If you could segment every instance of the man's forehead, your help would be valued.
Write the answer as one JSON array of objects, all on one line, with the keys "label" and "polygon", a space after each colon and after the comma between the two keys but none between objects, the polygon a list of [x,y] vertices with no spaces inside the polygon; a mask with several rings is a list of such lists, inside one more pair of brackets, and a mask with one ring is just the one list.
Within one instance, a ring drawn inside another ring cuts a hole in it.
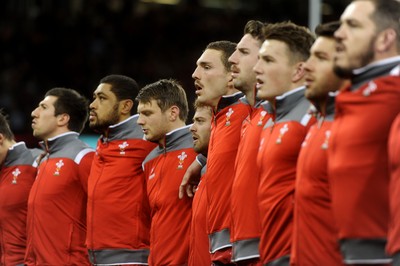
[{"label": "man's forehead", "polygon": [[99,85],[94,92],[96,94],[100,93],[109,94],[113,94],[112,90],[111,92],[112,85],[110,84],[104,83],[103,83],[99,84]]},{"label": "man's forehead", "polygon": [[254,44],[258,46],[260,46],[260,41],[256,39],[250,34],[245,34],[242,38],[237,45],[237,47],[238,49],[243,48],[247,48],[250,44]]},{"label": "man's forehead", "polygon": [[221,62],[221,51],[220,51],[213,49],[206,49],[203,53],[198,60],[198,64],[210,63],[214,63]]},{"label": "man's forehead", "polygon": [[360,20],[364,20],[368,19],[370,14],[373,12],[374,8],[374,4],[370,1],[366,1],[360,0],[362,1],[355,1],[353,2],[346,8],[341,17],[341,21],[347,20],[350,19]]},{"label": "man's forehead", "polygon": [[209,108],[207,107],[198,107],[198,108],[195,113],[194,116],[195,117],[211,117],[211,112]]},{"label": "man's forehead", "polygon": [[48,104],[53,105],[53,104],[57,99],[57,97],[55,96],[49,95],[45,97],[40,103],[43,104]]},{"label": "man's forehead", "polygon": [[138,102],[138,106],[143,109],[146,108],[153,108],[158,107],[157,100],[153,99],[149,100],[151,101],[140,101]]},{"label": "man's forehead", "polygon": [[284,48],[285,44],[284,42],[277,40],[272,39],[268,39],[264,41],[259,51],[260,54],[268,53],[269,52],[272,47],[274,50],[278,48]]}]

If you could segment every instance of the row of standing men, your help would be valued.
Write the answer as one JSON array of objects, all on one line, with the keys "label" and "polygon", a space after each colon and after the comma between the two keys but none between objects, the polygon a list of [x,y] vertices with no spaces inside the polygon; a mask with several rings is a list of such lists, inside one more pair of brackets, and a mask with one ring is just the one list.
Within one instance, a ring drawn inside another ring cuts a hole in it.
[{"label": "row of standing men", "polygon": [[[199,58],[193,75],[197,95],[195,115],[191,126],[187,126],[188,106],[185,92],[176,80],[163,79],[139,89],[134,79],[120,75],[109,75],[102,79],[94,92],[88,116],[86,99],[72,89],[56,88],[49,90],[32,114],[33,135],[41,140],[42,150],[28,150],[23,142],[16,143],[4,117],[0,120],[1,200],[1,264],[8,265],[202,265],[400,265],[398,254],[400,250],[397,191],[399,174],[400,90],[400,50],[399,1],[358,0],[352,2],[343,13],[340,24],[330,23],[318,26],[316,42],[308,29],[288,22],[270,24],[252,20],[246,24],[243,37],[238,44],[226,41],[211,42]],[[88,118],[91,129],[101,134],[95,152],[78,138]],[[132,115],[137,106],[138,115]]]}]

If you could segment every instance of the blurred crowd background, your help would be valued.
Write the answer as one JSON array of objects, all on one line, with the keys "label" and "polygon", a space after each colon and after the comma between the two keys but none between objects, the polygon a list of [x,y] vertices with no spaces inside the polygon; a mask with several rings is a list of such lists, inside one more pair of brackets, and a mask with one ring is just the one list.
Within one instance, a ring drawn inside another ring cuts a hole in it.
[{"label": "blurred crowd background", "polygon": [[[25,140],[28,144],[35,145],[36,141],[31,136],[31,120],[30,115],[47,90],[54,87],[69,87],[79,91],[90,99],[93,91],[102,77],[109,74],[123,74],[134,78],[141,87],[162,78],[173,78],[179,80],[186,90],[189,102],[193,102],[195,97],[193,82],[191,75],[195,67],[195,62],[209,42],[224,39],[236,42],[240,40],[245,23],[251,18],[267,22],[274,22],[289,20],[304,26],[308,26],[309,0],[2,0],[0,21],[0,106],[9,116],[12,128],[18,140]],[[323,0],[321,7],[321,22],[337,20],[349,1],[345,0]],[[84,133],[91,134],[90,129],[85,129]]]}]

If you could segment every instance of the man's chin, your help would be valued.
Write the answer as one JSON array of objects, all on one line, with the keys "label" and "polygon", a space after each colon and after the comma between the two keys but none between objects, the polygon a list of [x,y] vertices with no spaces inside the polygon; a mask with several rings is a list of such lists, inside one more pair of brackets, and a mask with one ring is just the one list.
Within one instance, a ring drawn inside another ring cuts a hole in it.
[{"label": "man's chin", "polygon": [[305,92],[305,97],[309,100],[313,100],[313,93],[312,92],[308,87]]},{"label": "man's chin", "polygon": [[89,123],[89,125],[90,129],[96,132],[97,133],[103,133],[105,129],[103,129],[105,128],[97,124],[93,123]]},{"label": "man's chin", "polygon": [[335,65],[333,69],[336,75],[341,78],[347,79],[352,77],[353,76],[353,72],[352,69],[340,66],[341,65]]},{"label": "man's chin", "polygon": [[146,140],[150,142],[156,143],[160,142],[158,140],[153,138],[149,138],[145,137]]},{"label": "man's chin", "polygon": [[40,134],[38,134],[38,133],[34,131],[33,134],[34,137],[38,139],[41,139]]}]

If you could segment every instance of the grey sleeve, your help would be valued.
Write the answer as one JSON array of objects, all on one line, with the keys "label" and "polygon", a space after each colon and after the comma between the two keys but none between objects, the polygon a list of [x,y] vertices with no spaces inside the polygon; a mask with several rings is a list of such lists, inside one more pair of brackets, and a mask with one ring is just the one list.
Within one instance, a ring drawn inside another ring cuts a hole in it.
[{"label": "grey sleeve", "polygon": [[196,158],[196,160],[203,168],[206,164],[207,158],[206,156],[202,154],[198,154]]}]

